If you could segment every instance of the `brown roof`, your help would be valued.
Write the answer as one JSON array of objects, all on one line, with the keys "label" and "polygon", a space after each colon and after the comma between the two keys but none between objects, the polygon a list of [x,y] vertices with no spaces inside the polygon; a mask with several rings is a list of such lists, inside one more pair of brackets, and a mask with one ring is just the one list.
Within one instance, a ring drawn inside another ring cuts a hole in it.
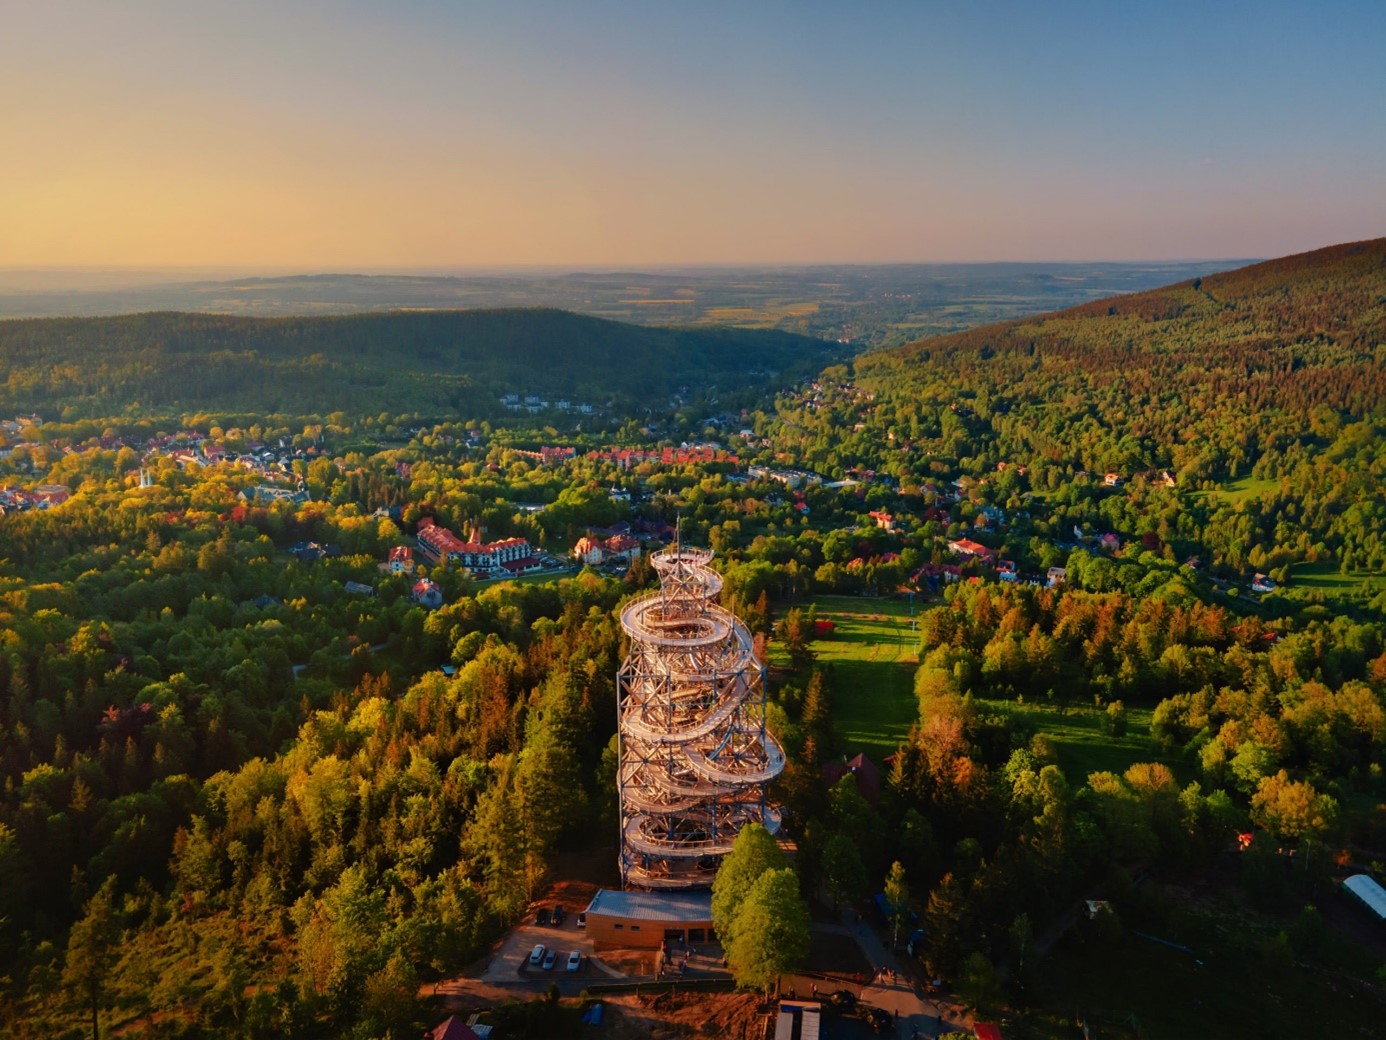
[{"label": "brown roof", "polygon": [[460,1019],[454,1015],[447,1019],[426,1035],[426,1040],[479,1040],[478,1035]]},{"label": "brown roof", "polygon": [[862,752],[845,763],[831,763],[824,765],[822,770],[825,781],[830,785],[836,784],[842,777],[850,773],[854,776],[859,791],[870,804],[874,805],[878,802],[880,791],[880,776],[878,767]]}]

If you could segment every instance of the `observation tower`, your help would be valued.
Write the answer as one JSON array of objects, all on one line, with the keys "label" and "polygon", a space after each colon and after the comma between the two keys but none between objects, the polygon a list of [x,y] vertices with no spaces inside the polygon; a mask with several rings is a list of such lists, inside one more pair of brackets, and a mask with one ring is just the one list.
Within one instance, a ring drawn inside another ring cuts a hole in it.
[{"label": "observation tower", "polygon": [[779,829],[779,813],[765,805],[765,785],[784,769],[784,752],[764,728],[765,684],[763,665],[755,658],[751,634],[740,619],[714,602],[722,588],[722,577],[710,568],[712,551],[676,545],[650,557],[662,585],[659,591],[630,601],[619,618],[630,641],[629,653],[618,672],[619,791],[621,830],[620,868],[625,886],[652,889],[685,889],[711,886],[719,863],[744,825],[758,821],[774,834]]}]

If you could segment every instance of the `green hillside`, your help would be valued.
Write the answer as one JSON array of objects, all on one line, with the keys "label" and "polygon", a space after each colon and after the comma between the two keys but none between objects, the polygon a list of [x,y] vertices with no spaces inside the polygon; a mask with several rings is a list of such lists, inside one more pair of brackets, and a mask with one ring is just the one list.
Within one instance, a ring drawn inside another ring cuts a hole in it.
[{"label": "green hillside", "polygon": [[867,356],[856,365],[863,382],[933,394],[945,384],[971,399],[985,391],[986,413],[1034,452],[1096,470],[1143,464],[1208,469],[1197,460],[1216,452],[1215,467],[1228,468],[1237,455],[1254,456],[1260,447],[1297,434],[1322,408],[1343,416],[1366,417],[1381,409],[1386,392],[1386,239],[1338,246],[1034,318],[980,328]]},{"label": "green hillside", "polygon": [[456,409],[484,415],[496,410],[498,393],[524,392],[627,407],[637,402],[660,403],[684,387],[695,396],[707,392],[725,396],[814,372],[832,357],[832,348],[820,341],[785,333],[722,329],[673,329],[637,327],[551,309],[467,311],[264,319],[178,313],[155,313],[103,318],[40,319],[0,322],[0,412],[65,409],[69,415],[107,416],[131,409],[228,408],[260,411],[373,413],[383,410],[431,413]]},{"label": "green hillside", "polygon": [[[827,369],[813,393],[782,405],[778,445],[810,467],[835,476],[857,468],[888,473],[906,487],[923,487],[963,478],[976,504],[1034,509],[1092,505],[1079,519],[1096,531],[1109,530],[1247,572],[1331,560],[1349,572],[1379,573],[1386,564],[1378,495],[1386,470],[1382,431],[1386,415],[1386,239],[1334,247],[1025,320],[999,324],[860,356],[851,369]],[[1164,490],[1164,497],[1145,502],[1145,491]]]}]

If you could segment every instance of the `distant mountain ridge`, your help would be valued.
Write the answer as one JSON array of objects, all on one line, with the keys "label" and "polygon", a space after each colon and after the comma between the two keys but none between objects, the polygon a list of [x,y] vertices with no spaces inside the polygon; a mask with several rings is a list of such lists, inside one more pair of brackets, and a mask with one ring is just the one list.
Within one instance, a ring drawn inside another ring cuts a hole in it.
[{"label": "distant mountain ridge", "polygon": [[26,319],[0,322],[0,411],[67,409],[81,415],[117,415],[137,404],[144,409],[225,408],[289,413],[465,411],[482,416],[496,412],[499,393],[528,393],[567,397],[601,405],[661,404],[682,387],[690,397],[712,389],[725,397],[768,383],[807,376],[838,356],[838,349],[821,341],[781,332],[731,329],[676,329],[633,326],[549,309],[512,309],[286,318],[250,318],[181,313],[154,313],[101,318]]},{"label": "distant mountain ridge", "polygon": [[889,345],[1154,287],[1223,270],[1251,260],[929,264],[826,264],[802,266],[703,267],[618,271],[519,270],[444,274],[406,273],[331,273],[197,278],[172,272],[81,272],[0,270],[0,317],[95,317],[163,311],[278,317],[407,311],[546,307],[639,325],[773,328],[829,340],[851,340],[858,348]]}]

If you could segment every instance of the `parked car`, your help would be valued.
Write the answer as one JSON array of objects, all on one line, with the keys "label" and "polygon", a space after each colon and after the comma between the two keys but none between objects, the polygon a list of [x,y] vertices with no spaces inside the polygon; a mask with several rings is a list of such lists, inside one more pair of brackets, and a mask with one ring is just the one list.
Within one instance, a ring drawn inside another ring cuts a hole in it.
[{"label": "parked car", "polygon": [[550,922],[551,911],[546,907],[541,909],[537,912],[536,919],[536,924],[540,926],[548,926]]},{"label": "parked car", "polygon": [[536,944],[529,957],[529,964],[533,966],[539,965],[544,958],[546,951],[544,944]]},{"label": "parked car", "polygon": [[574,950],[569,955],[566,966],[567,972],[576,972],[579,970],[582,956],[580,951]]},{"label": "parked car", "polygon": [[561,927],[565,919],[565,909],[560,903],[553,908],[552,923],[554,927]]},{"label": "parked car", "polygon": [[858,1002],[857,993],[847,989],[839,989],[828,996],[827,1001],[832,1007],[849,1014],[856,1009]]},{"label": "parked car", "polygon": [[892,1016],[883,1009],[869,1006],[861,1006],[861,1016],[877,1034],[887,1034],[893,1032],[893,1023]]},{"label": "parked car", "polygon": [[551,971],[556,963],[556,951],[550,950],[544,956],[541,968],[545,971]]},{"label": "parked car", "polygon": [[581,929],[585,929],[587,924],[587,913],[584,911],[578,913],[577,922],[577,927]]}]

